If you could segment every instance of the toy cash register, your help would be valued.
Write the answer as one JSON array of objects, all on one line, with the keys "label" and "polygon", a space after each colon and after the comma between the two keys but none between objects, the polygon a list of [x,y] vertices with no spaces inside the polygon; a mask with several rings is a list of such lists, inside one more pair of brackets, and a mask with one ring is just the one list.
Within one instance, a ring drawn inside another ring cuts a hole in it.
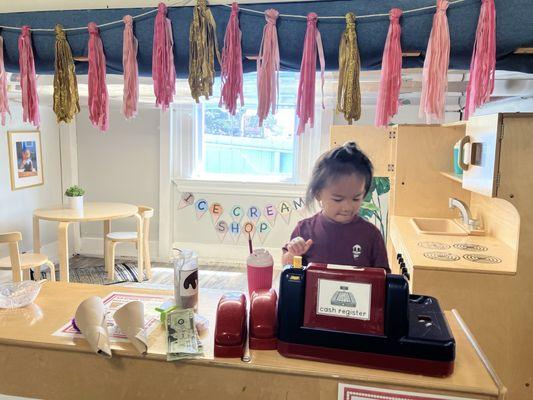
[{"label": "toy cash register", "polygon": [[286,268],[281,274],[278,307],[278,352],[284,356],[371,367],[436,376],[447,376],[453,372],[455,353],[455,342],[442,312],[436,299],[428,296],[409,295],[408,283],[402,275],[386,274],[382,268],[363,268],[318,264],[311,264],[306,268]]}]

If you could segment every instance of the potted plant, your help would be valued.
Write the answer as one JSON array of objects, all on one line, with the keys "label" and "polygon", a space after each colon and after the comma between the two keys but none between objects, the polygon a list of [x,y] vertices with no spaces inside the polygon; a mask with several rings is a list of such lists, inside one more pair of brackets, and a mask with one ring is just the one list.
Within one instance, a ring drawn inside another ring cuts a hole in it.
[{"label": "potted plant", "polygon": [[74,185],[66,189],[65,195],[68,197],[69,204],[69,208],[74,209],[79,211],[83,211],[83,196],[85,192],[85,190],[79,186],[75,185]]}]

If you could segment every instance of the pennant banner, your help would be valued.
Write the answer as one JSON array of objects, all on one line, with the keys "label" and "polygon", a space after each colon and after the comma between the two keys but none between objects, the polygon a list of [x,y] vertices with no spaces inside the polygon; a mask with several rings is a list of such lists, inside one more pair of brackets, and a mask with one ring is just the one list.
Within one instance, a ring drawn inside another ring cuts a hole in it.
[{"label": "pennant banner", "polygon": [[178,209],[181,209],[191,205],[194,203],[194,194],[190,192],[184,192],[181,194],[181,198],[180,201],[178,205]]},{"label": "pennant banner", "polygon": [[259,208],[255,206],[251,206],[248,210],[247,212],[247,216],[251,221],[255,222],[260,218],[261,214],[261,212]]},{"label": "pennant banner", "polygon": [[242,230],[246,236],[246,238],[248,238],[248,234],[253,240],[254,234],[255,236],[256,229],[255,224],[252,222],[247,222],[242,226]]},{"label": "pennant banner", "polygon": [[209,205],[206,199],[199,199],[194,203],[196,212],[196,216],[198,220],[206,213],[209,208]]},{"label": "pennant banner", "polygon": [[227,222],[223,220],[220,220],[216,223],[215,228],[215,229],[219,238],[220,242],[223,242],[226,235],[227,235],[228,231],[228,224]]},{"label": "pennant banner", "polygon": [[265,221],[260,221],[256,227],[257,235],[262,246],[271,230],[271,226]]},{"label": "pennant banner", "polygon": [[281,216],[287,225],[290,221],[290,217],[292,210],[290,203],[286,201],[282,201],[278,206],[278,211]]},{"label": "pennant banner", "polygon": [[263,214],[264,216],[272,226],[275,224],[276,219],[278,212],[276,208],[273,204],[268,204],[264,207]]},{"label": "pennant banner", "polygon": [[233,206],[230,212],[231,217],[234,222],[240,223],[244,215],[244,211],[242,207],[238,205],[234,205],[236,206]]},{"label": "pennant banner", "polygon": [[241,234],[241,227],[240,223],[233,221],[235,222],[230,223],[228,227],[228,230],[232,239],[234,243],[237,243]]},{"label": "pennant banner", "polygon": [[223,213],[223,208],[221,204],[219,203],[213,203],[209,208],[209,210],[211,214],[212,220],[214,224],[217,222]]},{"label": "pennant banner", "polygon": [[293,200],[293,207],[294,211],[300,212],[304,211],[305,203],[304,199],[301,197],[298,199]]}]

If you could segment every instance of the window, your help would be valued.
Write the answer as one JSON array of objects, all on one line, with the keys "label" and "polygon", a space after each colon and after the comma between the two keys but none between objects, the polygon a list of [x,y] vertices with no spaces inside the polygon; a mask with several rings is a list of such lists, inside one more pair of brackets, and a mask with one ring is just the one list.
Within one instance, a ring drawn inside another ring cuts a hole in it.
[{"label": "window", "polygon": [[[295,190],[297,186],[305,185],[315,160],[329,145],[329,127],[333,122],[333,110],[323,111],[320,107],[320,95],[318,91],[315,113],[315,129],[309,129],[302,135],[296,135],[297,120],[296,113],[296,98],[299,74],[292,72],[280,72],[278,103],[276,113],[269,116],[263,123],[263,127],[259,127],[256,112],[257,102],[256,73],[244,74],[244,107],[239,107],[235,116],[230,116],[227,111],[219,107],[220,80],[216,79],[213,96],[208,100],[202,99],[199,104],[194,104],[188,94],[188,83],[182,79],[178,81],[178,95],[172,107],[169,122],[171,136],[173,167],[173,181],[183,190],[226,190],[235,193],[258,190]],[[235,181],[246,182],[246,185],[234,186]]]},{"label": "window", "polygon": [[212,98],[195,106],[196,161],[192,173],[194,177],[217,180],[277,181],[295,181],[296,163],[298,143],[295,136],[296,122],[295,110],[297,85],[297,75],[293,73],[281,73],[280,78],[280,87],[279,100],[275,115],[270,114],[263,122],[263,126],[259,127],[257,114],[256,74],[245,74],[244,85],[244,95],[245,105],[237,110],[236,116],[232,116],[225,110],[219,107],[220,80],[217,79]]}]

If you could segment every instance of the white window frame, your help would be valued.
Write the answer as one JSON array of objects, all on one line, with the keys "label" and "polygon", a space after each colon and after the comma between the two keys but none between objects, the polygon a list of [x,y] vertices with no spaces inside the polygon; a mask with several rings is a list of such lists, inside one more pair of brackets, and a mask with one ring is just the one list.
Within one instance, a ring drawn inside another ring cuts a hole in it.
[{"label": "white window frame", "polygon": [[198,136],[196,131],[195,104],[173,104],[169,111],[173,146],[173,182],[181,192],[200,192],[208,194],[236,194],[266,196],[299,196],[304,192],[315,161],[322,152],[329,148],[329,128],[333,121],[334,112],[317,108],[315,112],[315,128],[307,128],[305,132],[296,137],[294,160],[294,179],[290,181],[263,181],[244,176],[240,179],[231,180],[209,179],[194,177],[194,169],[199,157],[199,149]]}]

